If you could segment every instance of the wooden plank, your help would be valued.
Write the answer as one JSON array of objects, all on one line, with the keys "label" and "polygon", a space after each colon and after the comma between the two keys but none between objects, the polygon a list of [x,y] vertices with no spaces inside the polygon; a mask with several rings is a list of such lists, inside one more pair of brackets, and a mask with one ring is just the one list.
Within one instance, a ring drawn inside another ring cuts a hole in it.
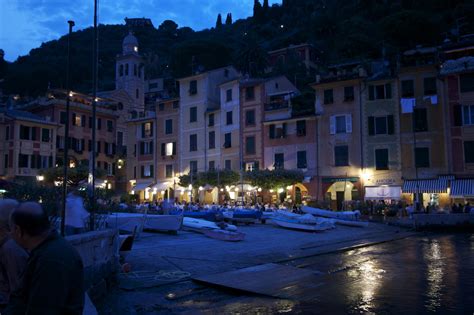
[{"label": "wooden plank", "polygon": [[321,280],[313,271],[284,265],[270,263],[222,273],[192,277],[193,280],[211,285],[221,286],[237,290],[275,297],[303,301],[318,301],[317,289],[322,285]]}]

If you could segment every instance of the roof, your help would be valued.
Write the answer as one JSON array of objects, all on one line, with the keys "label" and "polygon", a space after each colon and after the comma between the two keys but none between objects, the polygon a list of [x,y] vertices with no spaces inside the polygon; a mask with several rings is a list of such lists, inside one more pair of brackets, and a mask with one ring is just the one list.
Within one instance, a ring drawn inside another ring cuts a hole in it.
[{"label": "roof", "polygon": [[[227,65],[229,66],[225,66],[217,68],[202,72],[192,75],[184,77],[179,78],[175,81],[188,80],[194,78],[212,73],[220,70],[231,69],[236,69],[231,65]],[[237,70],[236,71],[237,73]]]},{"label": "roof", "polygon": [[136,37],[130,32],[129,33],[123,40],[122,46],[123,45],[129,45],[138,46],[138,41]]},{"label": "roof", "polygon": [[47,120],[43,117],[26,111],[12,109],[8,109],[5,111],[5,115],[13,119],[23,120],[42,123],[46,124],[57,125],[56,123]]}]

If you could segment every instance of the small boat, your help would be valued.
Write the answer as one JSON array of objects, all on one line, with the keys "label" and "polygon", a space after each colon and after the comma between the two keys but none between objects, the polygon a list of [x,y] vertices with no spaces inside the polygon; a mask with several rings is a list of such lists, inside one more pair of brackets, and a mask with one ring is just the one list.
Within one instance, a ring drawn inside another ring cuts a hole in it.
[{"label": "small boat", "polygon": [[334,223],[336,224],[348,226],[355,227],[366,227],[370,224],[366,221],[353,221],[347,220],[333,219]]},{"label": "small boat", "polygon": [[106,223],[107,227],[111,228],[115,228],[122,232],[132,233],[136,231],[137,236],[142,232],[145,222],[145,215],[138,213],[112,213],[107,216]]},{"label": "small boat", "polygon": [[210,221],[216,221],[216,216],[218,212],[216,211],[211,211],[184,211],[183,214],[184,217],[194,218],[207,220]]},{"label": "small boat", "polygon": [[301,209],[303,212],[311,214],[317,216],[337,219],[357,221],[358,220],[360,215],[360,211],[359,210],[351,211],[335,211],[319,209],[306,206],[302,206]]},{"label": "small boat", "polygon": [[240,241],[244,240],[245,236],[245,234],[240,232],[231,231],[219,229],[213,229],[211,230],[205,230],[203,233],[205,236],[216,239],[226,241],[234,241],[232,242]]},{"label": "small boat", "polygon": [[235,210],[231,210],[223,211],[222,213],[225,219],[226,219],[233,222],[247,223],[254,223],[262,217],[262,211],[243,209],[237,209]]},{"label": "small boat", "polygon": [[201,219],[183,217],[183,225],[186,229],[190,229],[197,232],[202,232],[205,230],[218,230],[223,229],[229,231],[236,231],[237,229],[236,225],[232,225],[225,223],[217,223]]},{"label": "small boat", "polygon": [[177,231],[181,229],[182,224],[183,220],[183,216],[178,214],[179,215],[153,215],[145,214],[145,220],[143,228],[144,230],[159,231],[177,233]]},{"label": "small boat", "polygon": [[321,232],[330,229],[326,226],[321,226],[317,224],[310,224],[300,223],[296,220],[286,218],[282,217],[274,217],[273,219],[272,217],[272,222],[277,225],[284,228],[290,229],[307,231],[316,232]]}]

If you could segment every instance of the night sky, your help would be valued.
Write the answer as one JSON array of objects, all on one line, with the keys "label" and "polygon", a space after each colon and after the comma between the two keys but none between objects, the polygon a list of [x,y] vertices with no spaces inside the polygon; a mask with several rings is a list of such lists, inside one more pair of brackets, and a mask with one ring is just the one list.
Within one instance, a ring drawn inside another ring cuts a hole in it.
[{"label": "night sky", "polygon": [[[20,55],[28,54],[30,49],[38,47],[41,43],[58,38],[68,31],[67,20],[73,19],[76,25],[75,30],[86,28],[93,25],[93,0],[0,0],[0,48],[4,50],[6,60],[13,61]],[[124,18],[145,17],[150,18],[156,28],[165,20],[170,19],[175,21],[180,27],[187,26],[197,30],[213,27],[218,13],[222,14],[224,20],[227,13],[231,12],[234,20],[252,15],[253,0],[103,0],[99,1],[99,24],[124,24]],[[281,3],[281,0],[269,0],[270,5],[274,3]]]}]

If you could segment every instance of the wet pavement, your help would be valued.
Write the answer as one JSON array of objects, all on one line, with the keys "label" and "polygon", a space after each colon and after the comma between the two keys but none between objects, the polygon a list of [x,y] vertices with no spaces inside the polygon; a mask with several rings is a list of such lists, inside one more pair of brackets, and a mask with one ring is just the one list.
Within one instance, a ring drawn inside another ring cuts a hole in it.
[{"label": "wet pavement", "polygon": [[[166,277],[164,270],[169,269],[170,283],[161,283],[147,287],[135,286],[114,289],[98,307],[100,314],[272,314],[283,313],[306,314],[311,313],[334,314],[474,314],[474,237],[470,234],[418,234],[410,237],[349,250],[340,250],[357,244],[353,243],[353,239],[364,239],[375,242],[387,234],[394,236],[402,233],[381,224],[365,231],[340,229],[338,236],[318,242],[314,241],[323,238],[323,234],[306,233],[261,227],[246,227],[248,236],[272,233],[278,233],[277,241],[266,246],[255,244],[246,251],[243,242],[218,256],[205,253],[206,249],[219,252],[224,243],[193,234],[182,234],[179,239],[168,239],[168,236],[153,238],[153,251],[145,245],[150,241],[138,243],[136,255],[130,258],[139,269],[151,270],[154,262],[155,269],[159,267],[161,277]],[[266,260],[314,271],[322,285],[317,288],[317,299],[309,303],[254,295],[247,293],[209,287],[192,282],[186,275],[213,273],[241,268],[259,263]],[[181,243],[183,252],[177,246],[175,255],[170,255],[168,245]],[[278,237],[291,239],[292,246],[278,241]],[[193,251],[186,248],[187,244],[202,247],[201,251],[197,248]],[[145,253],[149,258],[144,261],[137,258]],[[168,268],[163,264],[168,260]],[[203,256],[197,257],[200,251]]]}]

